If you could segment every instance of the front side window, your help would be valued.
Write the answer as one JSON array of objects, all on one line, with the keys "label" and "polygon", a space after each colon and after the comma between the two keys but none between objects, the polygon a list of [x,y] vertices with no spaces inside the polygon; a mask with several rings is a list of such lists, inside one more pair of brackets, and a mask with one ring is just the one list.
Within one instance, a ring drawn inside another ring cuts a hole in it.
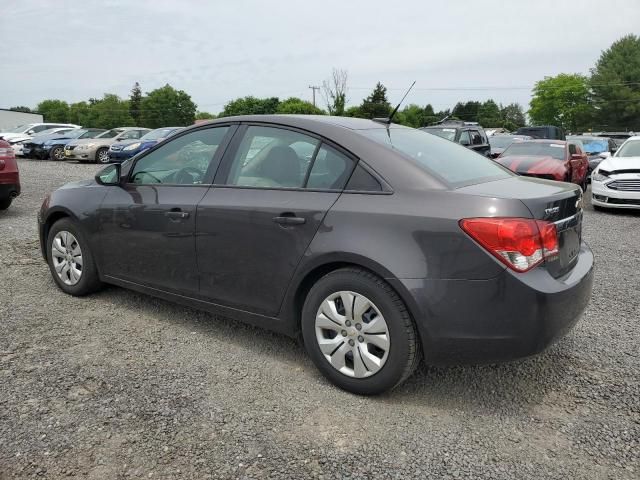
[{"label": "front side window", "polygon": [[513,176],[513,173],[502,167],[495,162],[471,150],[433,135],[427,135],[424,131],[407,128],[375,128],[377,129],[359,130],[357,132],[391,149],[399,152],[411,158],[422,168],[428,172],[435,175],[454,187]]},{"label": "front side window", "polygon": [[135,164],[130,176],[130,183],[139,184],[157,184],[190,185],[202,184],[210,168],[215,170],[218,165],[211,165],[216,152],[230,127],[224,126],[193,131],[176,138],[138,160]]},{"label": "front side window", "polygon": [[300,188],[304,185],[306,174],[314,152],[319,144],[319,140],[297,132],[280,128],[256,126],[249,126],[246,131],[233,160],[227,183],[231,185],[272,188]]}]

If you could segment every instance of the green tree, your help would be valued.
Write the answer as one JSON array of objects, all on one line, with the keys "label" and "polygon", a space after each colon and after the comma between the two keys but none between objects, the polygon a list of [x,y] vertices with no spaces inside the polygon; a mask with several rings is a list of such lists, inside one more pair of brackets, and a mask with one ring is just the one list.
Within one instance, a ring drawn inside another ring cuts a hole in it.
[{"label": "green tree", "polygon": [[640,37],[633,35],[628,35],[613,43],[609,49],[603,51],[591,73],[590,86],[593,93],[593,100],[596,111],[595,119],[596,127],[611,130],[628,128],[632,130],[640,130]]},{"label": "green tree", "polygon": [[[107,129],[125,126],[134,126],[135,122],[131,116],[129,110],[129,101],[123,100],[115,94],[105,94],[101,100],[90,99],[88,107],[87,120],[83,126],[90,126],[96,128],[103,128]],[[79,111],[85,106],[79,105],[78,109]]]},{"label": "green tree", "polygon": [[360,109],[360,106],[352,106],[350,107],[345,109],[344,113],[344,117],[345,116],[349,117],[364,118],[364,116]]},{"label": "green tree", "polygon": [[292,97],[280,102],[277,109],[277,113],[282,114],[312,114],[320,115],[325,114],[325,112],[311,103],[295,97]]},{"label": "green tree", "polygon": [[249,96],[233,100],[226,104],[222,112],[219,117],[242,115],[261,114],[273,114],[277,113],[279,102],[280,104],[278,97],[264,98],[262,99],[250,96]]},{"label": "green tree", "polygon": [[502,127],[503,127],[511,131],[514,131],[526,124],[525,114],[521,105],[517,103],[512,103],[505,106],[501,106],[500,112],[502,119]]},{"label": "green tree", "polygon": [[176,90],[168,84],[150,92],[141,100],[140,121],[140,125],[149,128],[157,128],[167,126],[186,126],[194,123],[196,111],[196,106],[187,93],[181,90]]},{"label": "green tree", "polygon": [[387,88],[378,81],[373,91],[369,96],[365,98],[359,108],[360,114],[363,118],[384,118],[389,116],[391,112],[391,107],[386,95]]},{"label": "green tree", "polygon": [[533,90],[533,95],[530,105],[529,115],[533,124],[549,124],[559,126],[569,131],[577,131],[587,128],[591,120],[592,111],[588,81],[585,76],[578,74],[567,74],[563,73],[553,77],[548,77],[536,83]]},{"label": "green tree", "polygon": [[69,113],[68,118],[69,122],[80,125],[86,127],[95,127],[93,123],[93,119],[91,116],[91,106],[87,102],[81,101],[83,102],[72,103],[69,107]]},{"label": "green tree", "polygon": [[471,122],[478,122],[478,116],[481,105],[481,103],[477,101],[468,101],[466,102],[458,102],[454,107],[452,112],[452,116],[460,120]]},{"label": "green tree", "polygon": [[201,120],[214,119],[217,117],[213,114],[208,112],[202,111],[198,111],[195,116],[196,121],[197,120]]},{"label": "green tree", "polygon": [[490,99],[480,105],[478,111],[477,120],[482,126],[487,127],[503,127],[503,119],[500,108],[494,100]]},{"label": "green tree", "polygon": [[58,122],[67,123],[69,115],[69,106],[67,102],[55,99],[50,99],[40,102],[35,110],[42,114],[45,121],[48,122]]},{"label": "green tree", "polygon": [[29,107],[23,106],[15,106],[8,109],[11,111],[26,113],[31,113],[31,109]]},{"label": "green tree", "polygon": [[129,103],[129,112],[137,126],[140,126],[140,112],[142,99],[143,97],[139,82],[135,82],[130,94]]}]

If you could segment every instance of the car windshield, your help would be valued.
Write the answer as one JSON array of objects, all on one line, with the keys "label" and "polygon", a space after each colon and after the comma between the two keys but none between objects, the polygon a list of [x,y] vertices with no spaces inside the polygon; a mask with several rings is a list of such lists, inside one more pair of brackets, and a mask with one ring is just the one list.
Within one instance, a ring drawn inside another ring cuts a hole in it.
[{"label": "car windshield", "polygon": [[422,131],[444,138],[448,140],[453,141],[456,133],[456,129],[450,128],[444,128],[431,127],[422,129]]},{"label": "car windshield", "polygon": [[394,150],[398,151],[412,158],[420,167],[440,178],[454,187],[509,177],[513,174],[493,161],[466,148],[434,135],[425,135],[424,131],[407,128],[395,128],[385,129],[381,128],[358,131],[363,135]]},{"label": "car windshield", "polygon": [[85,138],[94,138],[99,137],[102,133],[106,133],[99,130],[83,130],[84,134],[83,132],[78,138],[84,139]]},{"label": "car windshield", "polygon": [[116,136],[121,133],[122,133],[122,130],[118,129],[112,129],[102,133],[96,137],[94,138],[112,138]]},{"label": "car windshield", "polygon": [[510,145],[515,141],[522,141],[519,138],[510,136],[493,136],[489,137],[490,147],[501,148],[506,148]]},{"label": "car windshield", "polygon": [[578,138],[575,140],[579,140],[583,144],[585,152],[588,154],[595,154],[604,152],[609,150],[608,140],[598,139]]},{"label": "car windshield", "polygon": [[13,129],[8,130],[7,133],[23,133],[30,129],[32,125],[33,124],[25,124],[13,128]]},{"label": "car windshield", "polygon": [[560,160],[565,160],[565,144],[558,143],[536,142],[517,142],[512,144],[503,152],[502,157],[514,155],[517,156],[548,156]]},{"label": "car windshield", "polygon": [[167,138],[175,129],[171,128],[161,128],[149,132],[140,138],[141,141],[147,141],[158,140],[163,138]]},{"label": "car windshield", "polygon": [[621,146],[614,156],[618,157],[640,157],[640,140],[634,140],[632,141],[628,141],[624,143],[622,147]]},{"label": "car windshield", "polygon": [[87,138],[82,136],[89,131],[85,129],[75,129],[68,132],[64,133],[65,138]]}]

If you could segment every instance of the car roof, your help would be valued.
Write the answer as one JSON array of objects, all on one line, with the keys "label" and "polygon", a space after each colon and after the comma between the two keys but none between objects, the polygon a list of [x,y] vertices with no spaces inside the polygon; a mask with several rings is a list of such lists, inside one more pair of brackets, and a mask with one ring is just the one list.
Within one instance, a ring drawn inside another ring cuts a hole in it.
[{"label": "car roof", "polygon": [[[227,117],[223,117],[209,121],[200,123],[195,126],[199,127],[206,125],[229,122],[259,122],[272,123],[291,126],[308,127],[327,125],[345,128],[355,130],[386,128],[386,124],[367,119],[324,115],[300,115],[277,114],[273,115],[247,115]],[[409,128],[396,124],[391,124],[390,128]]]}]

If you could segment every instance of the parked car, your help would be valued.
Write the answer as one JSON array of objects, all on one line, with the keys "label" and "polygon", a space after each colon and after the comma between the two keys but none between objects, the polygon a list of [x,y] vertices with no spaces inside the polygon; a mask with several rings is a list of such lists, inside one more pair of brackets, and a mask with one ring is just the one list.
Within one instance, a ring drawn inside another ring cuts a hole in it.
[{"label": "parked car", "polygon": [[605,159],[597,166],[592,175],[592,204],[595,209],[610,208],[640,208],[640,136],[633,136],[623,143],[613,156]]},{"label": "parked car", "polygon": [[591,135],[602,137],[607,137],[613,139],[616,144],[620,146],[628,139],[633,136],[634,136],[634,132],[625,132],[616,131],[612,132],[595,132]]},{"label": "parked car", "polygon": [[519,141],[529,140],[533,138],[525,135],[508,135],[499,134],[495,135],[491,135],[489,138],[490,148],[491,148],[490,153],[491,158],[496,158],[512,143]]},{"label": "parked car", "polygon": [[11,140],[9,142],[14,150],[14,154],[17,156],[24,156],[24,144],[33,140],[48,136],[48,135],[53,134],[70,132],[78,129],[75,127],[57,127],[55,128],[48,129],[31,136],[27,136],[15,137]]},{"label": "parked car", "polygon": [[29,141],[24,142],[23,147],[24,156],[40,159],[65,160],[64,149],[65,145],[71,141],[77,139],[85,139],[94,138],[107,131],[104,129],[84,128],[82,129],[76,129],[62,133],[57,133],[46,135],[40,135]]},{"label": "parked car", "polygon": [[15,155],[12,148],[8,142],[0,140],[0,210],[4,210],[8,208],[12,202],[20,193],[21,189],[18,166],[16,160]]},{"label": "parked car", "polygon": [[80,125],[59,123],[33,123],[29,124],[21,125],[12,129],[0,132],[0,139],[3,139],[7,141],[11,141],[16,138],[28,136],[29,137],[52,128],[63,127],[80,128]]},{"label": "parked car", "polygon": [[527,127],[523,127],[519,128],[516,132],[517,135],[526,135],[531,137],[535,139],[548,139],[565,140],[565,135],[564,131],[560,128],[555,126],[531,126]]},{"label": "parked car", "polygon": [[107,131],[92,139],[79,139],[68,142],[64,149],[65,159],[70,160],[78,160],[81,162],[88,162],[109,163],[109,147],[116,142],[121,142],[127,140],[138,140],[151,129],[135,127],[119,127]]},{"label": "parked car", "polygon": [[574,183],[581,186],[585,191],[587,184],[588,158],[579,145],[570,141],[531,140],[512,143],[495,161],[520,175]]},{"label": "parked car", "polygon": [[42,252],[57,286],[70,295],[86,295],[106,282],[211,311],[304,339],[305,347],[321,372],[339,387],[360,394],[375,394],[391,388],[410,376],[422,355],[429,363],[492,362],[535,354],[566,333],[579,319],[591,296],[593,255],[581,238],[582,192],[575,185],[520,177],[494,162],[441,138],[414,129],[362,119],[325,116],[256,115],[221,119],[188,128],[126,162],[108,165],[91,180],[69,183],[45,198],[38,216]]},{"label": "parked car", "polygon": [[579,141],[588,157],[589,166],[588,177],[590,177],[592,172],[602,160],[607,158],[614,154],[617,150],[618,146],[613,139],[607,137],[589,136],[568,136],[566,140],[577,142]]},{"label": "parked car", "polygon": [[119,142],[112,144],[109,150],[109,157],[111,162],[121,162],[128,159],[141,152],[153,146],[181,130],[184,127],[163,127],[151,131],[147,133],[138,140],[131,140]]},{"label": "parked car", "polygon": [[490,147],[488,138],[482,127],[477,122],[448,121],[435,126],[424,127],[419,130],[436,135],[464,146],[485,156],[490,156]]}]

